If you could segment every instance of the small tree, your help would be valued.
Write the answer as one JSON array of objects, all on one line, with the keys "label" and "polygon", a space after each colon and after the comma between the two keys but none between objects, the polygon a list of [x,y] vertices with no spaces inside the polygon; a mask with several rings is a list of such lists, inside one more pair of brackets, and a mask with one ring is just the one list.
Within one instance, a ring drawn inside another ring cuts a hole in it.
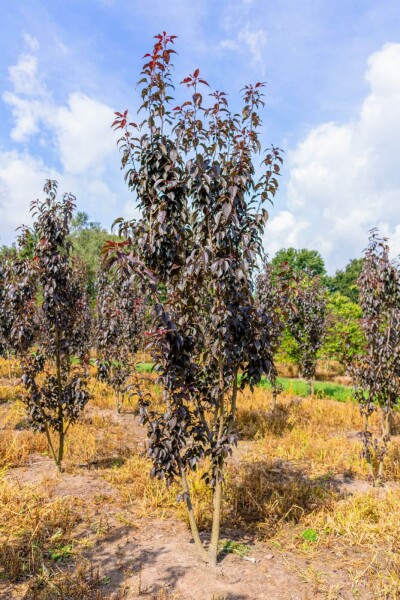
[{"label": "small tree", "polygon": [[144,308],[143,299],[139,297],[137,288],[129,278],[120,277],[116,278],[110,272],[100,271],[97,281],[97,311],[96,338],[98,378],[110,384],[115,391],[117,412],[121,412],[124,398],[128,384],[128,379],[132,371],[135,357],[143,338]]},{"label": "small tree", "polygon": [[[257,278],[256,295],[258,306],[264,322],[264,327],[268,331],[272,355],[275,356],[282,342],[283,335],[285,330],[289,297],[288,298],[290,272],[286,263],[279,264],[275,269],[272,264],[265,263],[263,271]],[[278,372],[275,364],[273,363],[270,370],[269,377],[271,383],[272,393],[272,411],[276,409],[278,395],[282,392],[282,386],[278,384],[277,378]]]},{"label": "small tree", "polygon": [[[364,456],[368,463],[372,480],[378,483],[382,481],[384,472],[384,460],[387,453],[391,432],[391,420],[393,408],[399,404],[400,392],[400,277],[398,260],[392,261],[389,256],[389,248],[386,238],[380,238],[375,228],[371,233],[368,247],[365,251],[362,269],[358,282],[360,304],[363,316],[362,326],[366,341],[366,351],[352,367],[351,372],[354,380],[356,397],[360,404],[361,412],[364,417],[363,439],[364,443]],[[381,435],[374,438],[369,428],[369,418],[378,406],[381,413]]]},{"label": "small tree", "polygon": [[291,299],[289,306],[288,326],[297,346],[297,357],[301,375],[307,380],[311,394],[314,394],[314,384],[318,353],[323,341],[326,329],[326,312],[327,296],[326,291],[318,276],[314,277],[305,274],[301,277],[295,276],[293,280]]},{"label": "small tree", "polygon": [[[65,437],[71,425],[78,417],[89,398],[85,380],[90,336],[90,312],[85,289],[85,273],[82,265],[71,260],[71,245],[68,239],[70,223],[75,205],[75,197],[68,194],[60,201],[56,200],[57,185],[56,181],[47,181],[44,188],[47,198],[43,201],[35,200],[30,207],[35,220],[32,231],[23,227],[19,242],[19,252],[14,261],[7,284],[7,299],[9,315],[12,323],[10,336],[13,347],[21,358],[22,380],[26,390],[24,398],[32,428],[45,433],[51,454],[57,466],[61,471],[64,452]],[[33,257],[24,251],[32,239],[36,240]],[[52,432],[58,436],[58,444],[54,443]]]},{"label": "small tree", "polygon": [[7,266],[7,258],[4,256],[0,256],[0,356],[6,356],[8,351],[9,346],[8,341],[9,334],[8,333],[8,323],[9,319],[7,314],[6,303],[6,286],[8,270]]},{"label": "small tree", "polygon": [[[177,480],[182,486],[181,498],[186,502],[193,537],[203,559],[215,566],[217,558],[225,462],[236,442],[236,412],[239,370],[241,374],[240,386],[257,384],[263,373],[270,373],[272,361],[268,335],[254,301],[252,281],[262,249],[262,237],[267,214],[262,205],[276,192],[280,158],[279,151],[274,148],[262,161],[264,173],[258,182],[255,178],[254,156],[262,150],[258,137],[263,84],[244,87],[244,105],[241,115],[231,113],[224,92],[210,93],[210,102],[206,107],[200,88],[208,85],[197,70],[181,82],[191,91],[188,100],[171,110],[171,63],[173,36],[157,35],[152,54],[147,55],[140,82],[145,118],[141,124],[128,123],[127,112],[118,113],[114,125],[123,132],[120,141],[128,184],[136,195],[141,215],[138,221],[119,224],[127,240],[119,244],[109,243],[110,264],[119,264],[121,270],[138,275],[152,296],[153,325],[147,336],[162,393],[162,409],[141,400],[141,420],[148,425],[149,456],[153,462],[152,475],[165,479],[168,485]],[[207,552],[199,536],[187,474],[206,458],[204,477],[213,491],[213,509],[211,541]]]}]

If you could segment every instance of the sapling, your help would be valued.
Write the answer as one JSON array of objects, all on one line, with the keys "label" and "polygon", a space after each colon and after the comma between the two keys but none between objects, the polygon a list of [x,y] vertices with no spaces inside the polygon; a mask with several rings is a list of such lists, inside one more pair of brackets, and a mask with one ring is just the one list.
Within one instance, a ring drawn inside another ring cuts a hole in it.
[{"label": "sapling", "polygon": [[[387,454],[391,435],[391,424],[393,409],[399,404],[400,394],[400,284],[399,261],[390,259],[387,238],[380,238],[377,229],[372,229],[369,244],[365,251],[361,274],[358,280],[359,300],[362,312],[362,327],[366,342],[366,349],[351,366],[351,373],[354,381],[356,398],[359,402],[364,421],[363,437],[364,447],[363,453],[369,466],[370,476],[374,483],[381,483],[384,475],[384,460]],[[370,430],[369,418],[378,408],[381,415],[381,428],[380,435],[374,436]]]},{"label": "sapling", "polygon": [[[206,103],[202,92],[209,87],[197,69],[182,82],[189,92],[188,99],[176,107],[172,105],[171,59],[175,36],[157,35],[152,54],[147,54],[140,81],[143,123],[130,123],[127,112],[117,113],[114,126],[122,131],[120,142],[128,185],[135,194],[140,215],[136,221],[119,221],[123,242],[110,242],[105,249],[111,266],[118,266],[122,278],[128,274],[138,279],[151,301],[152,325],[147,332],[148,350],[152,355],[162,392],[161,407],[145,397],[140,402],[141,420],[148,426],[148,453],[153,464],[152,475],[164,479],[168,485],[176,481],[180,483],[182,500],[186,502],[192,534],[202,559],[216,565],[220,526],[222,494],[226,460],[237,440],[236,411],[239,388],[259,382],[263,373],[270,374],[272,358],[269,334],[254,299],[253,283],[258,261],[262,254],[262,238],[268,214],[263,205],[277,192],[281,158],[279,150],[273,147],[262,159],[261,179],[256,179],[254,159],[261,151],[259,136],[261,122],[258,110],[263,106],[263,84],[247,85],[243,90],[242,114],[231,114],[224,92],[211,92]],[[201,539],[195,517],[189,475],[201,463],[213,497],[211,540],[207,548]]]},{"label": "sapling", "polygon": [[123,401],[128,388],[128,380],[134,368],[136,354],[143,340],[144,318],[144,300],[139,296],[137,286],[128,278],[116,277],[111,273],[102,269],[98,275],[96,289],[97,293],[96,306],[97,310],[96,331],[96,341],[98,378],[110,384],[114,390],[116,398],[116,407],[119,414],[122,409]]},{"label": "sapling", "polygon": [[[256,291],[257,304],[265,322],[265,327],[269,334],[272,356],[275,356],[281,344],[286,325],[287,315],[290,298],[289,300],[290,279],[291,273],[286,263],[283,263],[274,268],[271,264],[266,262],[262,272],[257,278]],[[277,404],[277,397],[282,391],[282,387],[277,380],[278,373],[275,364],[272,364],[269,375],[272,392],[272,411],[275,411]]]},{"label": "sapling", "polygon": [[288,306],[288,323],[289,329],[296,343],[297,358],[301,374],[307,381],[310,393],[313,394],[318,352],[322,345],[327,326],[326,312],[327,300],[327,292],[319,277],[306,274],[293,276],[290,302]]},{"label": "sapling", "polygon": [[[19,238],[19,250],[13,264],[7,284],[7,302],[12,323],[10,336],[13,347],[21,360],[22,380],[25,390],[24,401],[27,407],[29,421],[32,429],[45,433],[51,454],[58,468],[62,470],[66,434],[81,412],[89,399],[86,383],[91,317],[85,287],[85,276],[82,265],[72,260],[70,243],[68,239],[70,223],[75,206],[75,197],[69,194],[64,195],[61,201],[56,199],[57,182],[48,180],[44,188],[47,198],[43,201],[35,200],[30,207],[34,221],[32,230],[24,227]],[[35,240],[33,256],[24,251],[31,239]]]}]

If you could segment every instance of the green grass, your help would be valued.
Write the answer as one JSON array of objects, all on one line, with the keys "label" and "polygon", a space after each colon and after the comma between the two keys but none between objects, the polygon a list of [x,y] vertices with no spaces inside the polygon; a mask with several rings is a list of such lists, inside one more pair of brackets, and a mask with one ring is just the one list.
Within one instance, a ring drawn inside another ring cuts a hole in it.
[{"label": "green grass", "polygon": [[[341,402],[354,401],[353,394],[353,388],[351,387],[329,382],[316,381],[314,386],[315,390],[315,395],[321,398],[331,398]],[[299,379],[287,378],[278,378],[278,383],[282,386],[284,391],[301,397],[305,397],[309,395],[309,389],[306,381]],[[263,377],[259,385],[269,390],[271,387],[269,380]]]},{"label": "green grass", "polygon": [[[354,401],[352,387],[338,384],[330,382],[316,381],[314,386],[315,390],[315,395],[321,398],[331,398],[341,402]],[[282,386],[284,391],[297,396],[304,397],[309,396],[309,391],[308,386],[305,380],[293,378],[286,378],[282,377],[277,380]],[[137,363],[137,371],[147,373],[153,370],[153,363]],[[270,389],[271,387],[269,380],[267,378],[263,377],[259,385],[266,389]]]},{"label": "green grass", "polygon": [[136,370],[139,372],[143,372],[147,373],[152,372],[154,366],[153,363],[150,363],[140,362],[136,364]]}]

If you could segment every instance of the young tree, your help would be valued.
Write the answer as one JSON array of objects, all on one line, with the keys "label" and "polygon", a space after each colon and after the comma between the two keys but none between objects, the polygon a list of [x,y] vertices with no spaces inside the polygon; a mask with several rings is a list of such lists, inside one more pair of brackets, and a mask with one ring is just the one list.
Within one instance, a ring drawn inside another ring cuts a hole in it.
[{"label": "young tree", "polygon": [[[286,263],[282,263],[276,269],[269,263],[265,263],[263,271],[257,278],[256,291],[256,297],[258,306],[264,322],[264,326],[268,332],[272,354],[274,357],[281,345],[286,325],[286,321],[289,298],[288,296],[290,271]],[[282,390],[282,386],[278,384],[277,379],[278,372],[274,362],[270,368],[269,378],[271,383],[272,393],[272,411],[276,410],[277,398]]]},{"label": "young tree", "polygon": [[8,318],[6,308],[6,293],[7,267],[7,258],[4,256],[0,256],[0,356],[6,356],[8,349],[8,333],[7,328]]},{"label": "young tree", "polygon": [[304,273],[303,276],[294,276],[293,282],[289,312],[288,323],[290,331],[297,345],[297,356],[301,374],[308,382],[311,394],[314,394],[314,384],[318,353],[323,341],[326,329],[326,313],[327,295],[319,277],[313,277]]},{"label": "young tree", "polygon": [[[362,326],[366,341],[366,351],[353,366],[351,371],[354,380],[356,397],[360,404],[361,412],[364,417],[363,439],[364,443],[364,455],[369,465],[370,475],[374,482],[381,482],[384,474],[384,460],[387,453],[391,432],[390,426],[393,408],[399,404],[400,392],[400,277],[398,260],[390,260],[389,249],[386,238],[380,238],[377,229],[372,229],[368,246],[365,251],[362,270],[358,282],[360,292],[359,300],[363,315]],[[381,435],[374,438],[369,428],[369,417],[379,407],[381,414]]]},{"label": "young tree", "polygon": [[[85,272],[82,265],[71,260],[71,245],[68,239],[70,223],[75,205],[75,197],[69,194],[64,195],[61,201],[56,200],[57,185],[56,181],[47,181],[43,191],[48,195],[44,201],[35,200],[31,206],[34,221],[33,230],[23,227],[19,242],[19,251],[14,260],[7,283],[7,305],[11,323],[10,339],[13,347],[21,359],[22,379],[26,392],[24,399],[31,425],[34,429],[45,433],[51,454],[58,468],[62,469],[65,437],[71,425],[78,417],[89,398],[85,378],[90,336],[90,312],[85,289]],[[26,249],[33,238],[35,242],[33,258]],[[52,432],[57,435],[58,443],[53,442]]]},{"label": "young tree", "polygon": [[[147,335],[162,392],[162,410],[141,400],[142,421],[148,425],[149,456],[153,462],[152,475],[165,479],[168,485],[176,480],[180,481],[194,540],[203,559],[216,565],[220,525],[222,490],[226,460],[236,442],[236,409],[238,390],[238,375],[241,370],[240,386],[253,385],[271,369],[272,359],[268,335],[254,300],[252,283],[258,259],[262,252],[262,239],[267,213],[263,205],[277,191],[280,157],[279,149],[273,148],[262,161],[263,175],[256,181],[254,158],[261,150],[259,134],[263,84],[247,85],[243,91],[244,105],[241,115],[231,113],[224,92],[212,92],[207,106],[201,90],[208,85],[197,69],[182,82],[191,91],[188,100],[171,110],[173,36],[157,35],[152,54],[147,54],[140,81],[144,119],[141,124],[128,123],[127,111],[118,114],[114,126],[122,131],[120,142],[128,184],[136,195],[141,217],[136,221],[119,225],[127,240],[108,244],[111,265],[118,263],[122,271],[142,278],[143,286],[152,293],[153,326]],[[207,552],[199,536],[187,475],[206,457],[205,477],[213,489],[213,509],[211,541]]]},{"label": "young tree", "polygon": [[135,356],[143,339],[144,311],[143,299],[139,297],[137,288],[130,278],[116,277],[111,273],[101,270],[98,277],[96,286],[97,296],[96,304],[97,308],[96,337],[98,378],[110,384],[115,391],[117,412],[121,412],[124,398],[128,384],[128,379],[134,367]]}]

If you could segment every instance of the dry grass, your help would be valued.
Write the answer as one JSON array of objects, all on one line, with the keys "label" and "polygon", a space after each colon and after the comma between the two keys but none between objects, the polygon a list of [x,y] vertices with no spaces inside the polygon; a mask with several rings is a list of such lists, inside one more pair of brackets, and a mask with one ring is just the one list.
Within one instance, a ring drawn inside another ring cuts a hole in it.
[{"label": "dry grass", "polygon": [[354,589],[363,580],[369,580],[373,593],[373,599],[392,600],[400,598],[400,492],[381,489],[337,500],[333,506],[314,511],[301,520],[301,529],[311,528],[319,534],[317,544],[306,544],[299,534],[292,538],[293,547],[306,552],[309,556],[311,550],[314,557],[325,550],[334,548],[336,553],[346,557],[346,568],[353,579]]},{"label": "dry grass", "polygon": [[105,579],[101,577],[98,569],[94,569],[92,564],[87,561],[83,561],[75,567],[52,573],[44,572],[33,577],[29,583],[24,596],[24,600],[58,600],[62,599],[69,600],[123,600],[127,597],[124,591],[108,593],[103,591]]},{"label": "dry grass", "polygon": [[81,520],[82,508],[76,500],[66,499],[58,499],[52,500],[49,494],[44,491],[43,487],[33,486],[21,487],[3,477],[0,483],[0,570],[2,577],[14,581],[39,573],[55,554],[58,548],[71,548],[72,554],[73,533],[76,526]]},{"label": "dry grass", "polygon": [[[324,553],[338,547],[343,554],[349,552],[343,567],[352,579],[355,591],[360,580],[369,580],[375,599],[395,600],[400,597],[400,493],[397,489],[361,493],[350,497],[338,492],[331,483],[338,474],[360,479],[366,479],[367,469],[360,455],[361,443],[357,435],[362,425],[357,405],[313,398],[300,399],[282,393],[276,412],[270,410],[271,398],[269,392],[260,388],[252,394],[246,391],[239,398],[238,422],[243,443],[230,463],[226,480],[223,522],[226,533],[235,530],[275,543],[283,554],[294,556],[299,553],[323,561]],[[18,486],[3,476],[0,480],[0,578],[12,581],[28,580],[25,599],[37,600],[61,598],[104,600],[107,596],[101,576],[86,561],[75,563],[83,530],[89,526],[91,517],[83,510],[81,502],[70,498],[52,499],[50,485]],[[96,476],[103,477],[117,489],[120,501],[139,517],[169,518],[172,514],[186,521],[186,507],[176,500],[179,489],[176,485],[167,489],[164,482],[150,479],[148,462],[143,454],[143,438],[131,414],[116,417],[113,390],[92,378],[90,383],[94,397],[79,421],[69,431],[66,448],[66,471],[79,472],[83,465],[99,467]],[[21,390],[5,381],[0,389],[0,468],[26,465],[35,453],[48,454],[45,437],[25,429],[24,405],[17,399]],[[209,527],[211,498],[200,471],[191,477],[195,511],[201,528]],[[387,478],[393,481],[400,481],[400,442],[395,436],[386,461]],[[71,547],[72,554],[61,569],[54,569],[54,549]],[[301,576],[311,581],[324,578],[312,565]],[[160,391],[153,385],[154,375],[147,374],[146,385],[156,402]],[[309,527],[319,535],[316,542],[306,542],[300,533]],[[325,598],[341,598],[337,586],[327,584]],[[126,399],[125,410],[129,413],[135,411],[136,399]],[[7,378],[8,366],[0,360],[0,376]],[[372,426],[379,426],[376,414]],[[159,598],[170,598],[166,593]]]},{"label": "dry grass", "polygon": [[[257,445],[259,453],[265,456],[292,462],[310,476],[317,477],[340,473],[352,477],[367,478],[367,465],[361,457],[362,444],[357,433],[363,428],[358,406],[352,403],[341,403],[330,400],[313,398],[294,399],[286,395],[280,396],[279,406],[274,414],[269,409],[271,400],[268,392],[257,388],[253,395],[246,390],[242,395],[238,413],[239,430],[247,437],[258,440]],[[400,441],[397,436],[392,439],[385,466],[388,479],[400,481]],[[374,430],[378,430],[378,415],[374,413],[371,423]]]},{"label": "dry grass", "polygon": [[[173,512],[187,522],[187,514],[185,504],[176,500],[181,489],[176,485],[167,488],[164,481],[149,478],[149,463],[143,456],[135,455],[130,458],[120,467],[115,467],[103,472],[103,476],[110,483],[117,488],[123,503],[129,505],[139,517],[147,517],[151,514],[160,519],[167,518]],[[194,509],[200,529],[209,526],[210,520],[210,510],[211,494],[202,477],[202,471],[197,471],[190,478]]]}]

